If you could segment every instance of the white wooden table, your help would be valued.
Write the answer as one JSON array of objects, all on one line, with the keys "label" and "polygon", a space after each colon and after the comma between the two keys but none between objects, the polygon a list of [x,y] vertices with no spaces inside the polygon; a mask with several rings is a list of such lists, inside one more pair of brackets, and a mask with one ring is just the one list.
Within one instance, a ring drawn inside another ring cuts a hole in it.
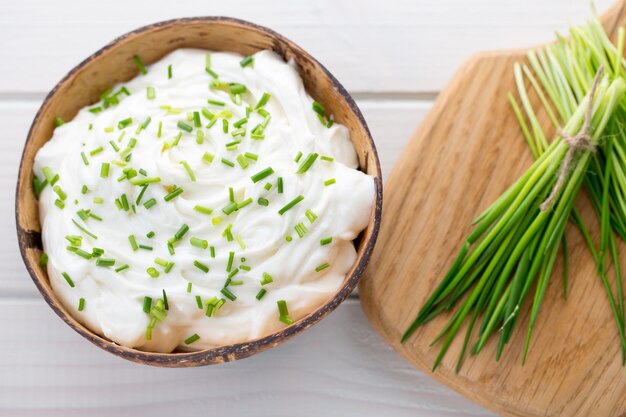
[{"label": "white wooden table", "polygon": [[[72,67],[113,38],[145,24],[183,16],[214,15],[233,16],[269,26],[300,44],[328,67],[356,98],[376,140],[385,176],[390,172],[399,153],[443,86],[466,57],[480,50],[534,45],[551,39],[554,29],[565,29],[568,19],[576,23],[589,14],[589,0],[447,0],[365,1],[357,6],[354,0],[277,1],[233,0],[218,2],[155,0],[136,2],[126,0],[88,1],[4,0],[0,1],[0,192],[0,266],[0,416],[170,416],[195,414],[245,416],[480,416],[493,415],[413,368],[386,345],[365,321],[357,295],[347,301],[331,316],[301,336],[273,350],[239,362],[195,369],[159,369],[129,363],[94,347],[60,321],[40,297],[24,267],[18,251],[14,225],[14,190],[19,160],[29,125],[46,92]],[[608,8],[611,0],[598,0],[599,11]]]}]

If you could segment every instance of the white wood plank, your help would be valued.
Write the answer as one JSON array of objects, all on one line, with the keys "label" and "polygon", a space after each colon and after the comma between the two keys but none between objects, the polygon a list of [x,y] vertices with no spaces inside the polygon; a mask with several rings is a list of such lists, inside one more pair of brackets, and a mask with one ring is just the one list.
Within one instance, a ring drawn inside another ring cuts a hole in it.
[{"label": "white wood plank", "polygon": [[[207,3],[186,1],[154,0],[148,2],[108,0],[105,7],[94,7],[93,2],[65,0],[50,1],[32,0],[0,1],[0,37],[3,43],[0,49],[0,92],[46,92],[72,67],[117,36],[149,23],[183,16],[220,15],[237,17],[271,27],[300,44],[330,69],[349,90],[372,92],[431,92],[440,90],[463,60],[475,52],[484,50],[530,46],[551,40],[554,29],[565,29],[568,19],[577,22],[589,15],[589,0],[471,0],[414,1],[410,0],[379,1],[371,0],[360,2],[356,8],[352,0],[274,1],[233,0]],[[596,0],[600,10],[606,9],[614,0]]]},{"label": "white wood plank", "polygon": [[[8,197],[0,200],[0,236],[5,236],[0,241],[0,264],[4,266],[0,271],[0,298],[26,293],[34,294],[36,290],[22,262],[17,245],[14,216],[14,191],[19,163],[24,142],[31,122],[40,104],[40,99],[0,101],[0,124],[3,128],[4,135],[0,140],[0,190]],[[428,101],[405,100],[385,101],[366,99],[358,101],[377,145],[385,178],[395,163],[403,147],[425,114],[433,104]]]},{"label": "white wood plank", "polygon": [[241,361],[210,367],[187,369],[159,369],[127,362],[95,347],[71,330],[41,300],[0,301],[0,310],[5,312],[0,339],[0,414],[15,416],[114,416],[230,415],[281,416],[336,416],[357,415],[361,417],[386,415],[395,416],[452,417],[493,415],[408,365],[371,330],[356,300],[349,300],[324,321],[300,336],[272,350]]}]

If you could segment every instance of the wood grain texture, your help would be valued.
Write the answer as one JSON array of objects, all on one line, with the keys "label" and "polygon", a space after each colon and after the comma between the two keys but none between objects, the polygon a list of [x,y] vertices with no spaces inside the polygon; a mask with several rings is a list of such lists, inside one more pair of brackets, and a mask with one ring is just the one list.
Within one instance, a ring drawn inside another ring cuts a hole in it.
[{"label": "wood grain texture", "polygon": [[3,322],[0,334],[0,416],[29,416],[97,417],[101,416],[134,417],[141,416],[164,417],[190,415],[216,415],[268,417],[341,417],[350,416],[369,417],[389,416],[487,417],[493,414],[457,395],[451,395],[448,389],[406,363],[368,326],[357,300],[348,300],[334,314],[307,333],[264,354],[234,363],[205,368],[171,369],[144,367],[118,359],[90,345],[50,313],[47,305],[41,300],[0,302],[3,311],[10,311],[12,319]]},{"label": "wood grain texture", "polygon": [[[0,27],[3,35],[2,52],[6,63],[0,67],[0,91],[41,93],[50,90],[66,71],[113,38],[140,26],[171,18],[209,15],[237,17],[270,27],[295,41],[326,65],[351,92],[410,93],[418,94],[440,91],[464,59],[479,51],[526,46],[546,42],[552,38],[554,29],[565,30],[568,20],[578,22],[589,15],[589,0],[443,0],[435,1],[395,0],[391,1],[361,0],[355,9],[353,0],[322,0],[310,1],[274,0],[270,2],[239,0],[206,3],[191,1],[178,1],[174,6],[170,0],[151,0],[148,8],[145,2],[113,0],[94,11],[91,2],[72,0],[5,0],[0,3]],[[607,8],[614,0],[595,0],[600,10]]]},{"label": "wood grain texture", "polygon": [[[383,224],[379,244],[385,251],[377,251],[360,287],[364,310],[373,325],[393,347],[421,369],[430,372],[441,345],[428,346],[449,317],[440,317],[421,328],[403,345],[399,344],[401,336],[412,321],[426,298],[448,269],[470,227],[470,222],[504,191],[533,161],[506,96],[509,91],[515,91],[512,64],[524,58],[521,52],[483,53],[466,62],[443,93],[410,142],[387,182]],[[571,226],[567,231],[570,251],[570,291],[567,302],[561,296],[560,263],[553,274],[539,318],[536,323],[526,366],[520,366],[528,312],[525,307],[517,329],[499,364],[494,361],[498,338],[492,338],[480,355],[466,360],[460,374],[455,374],[454,368],[462,342],[463,329],[434,377],[474,400],[505,415],[516,416],[623,416],[626,411],[626,372],[621,363],[618,335],[608,301],[600,280],[595,273],[595,264],[579,233]],[[582,197],[577,204],[588,223],[597,226],[590,205]],[[626,244],[619,248],[622,259],[626,253]],[[615,9],[604,18],[610,23]]]}]

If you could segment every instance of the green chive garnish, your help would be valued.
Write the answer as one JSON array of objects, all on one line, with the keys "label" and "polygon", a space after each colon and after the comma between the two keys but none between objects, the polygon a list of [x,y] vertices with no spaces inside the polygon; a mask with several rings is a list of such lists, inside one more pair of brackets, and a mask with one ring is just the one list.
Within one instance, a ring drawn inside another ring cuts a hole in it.
[{"label": "green chive garnish", "polygon": [[221,158],[221,162],[226,165],[230,167],[234,167],[235,165],[235,163],[227,159],[223,158]]},{"label": "green chive garnish", "polygon": [[150,86],[148,86],[147,89],[147,99],[152,100],[156,98],[155,90],[154,87]]},{"label": "green chive garnish", "polygon": [[328,268],[329,267],[330,267],[329,263],[325,263],[320,265],[315,269],[317,273]]},{"label": "green chive garnish", "polygon": [[151,278],[158,278],[160,274],[154,267],[148,267],[146,271]]},{"label": "green chive garnish", "polygon": [[102,258],[98,258],[96,262],[96,265],[102,267],[109,267],[114,265],[115,264],[115,260],[114,259]]},{"label": "green chive garnish", "polygon": [[129,268],[129,265],[127,264],[125,264],[115,269],[115,272],[118,273]]},{"label": "green chive garnish", "polygon": [[89,165],[89,161],[88,161],[87,157],[84,152],[80,152],[82,153],[80,154],[82,159],[85,166],[88,166]]},{"label": "green chive garnish", "polygon": [[323,246],[327,245],[331,243],[333,239],[332,237],[328,237],[320,240],[320,245]]},{"label": "green chive garnish", "polygon": [[151,208],[155,205],[157,204],[157,203],[156,199],[152,198],[148,200],[143,204],[146,209],[150,209]]},{"label": "green chive garnish", "polygon": [[288,203],[278,211],[278,214],[282,215],[286,212],[304,199],[305,198],[301,195],[298,196]]},{"label": "green chive garnish", "polygon": [[262,278],[260,282],[262,286],[273,282],[273,280],[272,276],[265,272],[262,274]]},{"label": "green chive garnish", "polygon": [[255,59],[251,56],[247,56],[240,61],[240,66],[242,67],[253,66],[254,60]]},{"label": "green chive garnish", "polygon": [[195,207],[194,205],[194,210],[198,212],[203,214],[210,215],[213,213],[213,210],[209,208],[198,205],[196,205]]},{"label": "green chive garnish", "polygon": [[132,179],[131,178],[130,183],[134,185],[141,186],[148,184],[155,183],[157,183],[161,181],[160,177],[154,177],[136,178],[136,177]]},{"label": "green chive garnish", "polygon": [[172,65],[171,63],[169,66],[168,64],[168,79],[172,79],[173,74],[173,70]]},{"label": "green chive garnish", "polygon": [[208,164],[210,164],[212,163],[214,159],[214,155],[211,154],[207,152],[206,151],[202,157],[202,161]]},{"label": "green chive garnish", "polygon": [[208,273],[209,271],[209,267],[206,265],[196,260],[194,262],[194,266],[199,269],[205,273]]},{"label": "green chive garnish", "polygon": [[302,163],[299,168],[295,173],[300,174],[304,173],[309,170],[318,157],[318,153],[310,153],[305,159]]},{"label": "green chive garnish", "polygon": [[178,128],[185,131],[189,133],[192,132],[193,128],[193,127],[186,123],[182,121],[178,121],[178,125],[177,123]]},{"label": "green chive garnish", "polygon": [[336,183],[336,182],[335,178],[330,178],[332,179],[329,179],[325,181],[324,180],[324,185],[327,186],[329,186]]},{"label": "green chive garnish", "polygon": [[201,309],[203,308],[203,305],[201,297],[198,295],[196,295],[195,298],[197,305],[198,308]]},{"label": "green chive garnish", "polygon": [[46,252],[42,252],[41,257],[40,255],[39,265],[42,267],[46,267],[49,259],[48,255]]},{"label": "green chive garnish", "polygon": [[106,162],[105,162],[101,164],[100,177],[103,178],[107,178],[109,175],[110,164]]},{"label": "green chive garnish", "polygon": [[178,196],[184,192],[183,188],[179,187],[177,188],[176,188],[164,197],[165,202],[166,201],[170,201],[177,197]]},{"label": "green chive garnish", "polygon": [[185,224],[183,224],[175,234],[175,239],[178,240],[182,239],[182,238],[189,230],[189,226]]},{"label": "green chive garnish", "polygon": [[264,288],[260,289],[258,293],[256,294],[256,298],[257,300],[261,300],[266,293],[267,292]]},{"label": "green chive garnish", "polygon": [[208,247],[208,241],[206,240],[195,237],[192,237],[190,240],[190,244],[193,246],[203,249],[207,249]]},{"label": "green chive garnish", "polygon": [[283,179],[282,177],[278,177],[277,182],[277,191],[279,194],[283,193]]},{"label": "green chive garnish", "polygon": [[129,117],[118,122],[118,129],[123,129],[131,124],[132,124],[133,119],[130,117]]},{"label": "green chive garnish", "polygon": [[187,162],[183,160],[184,161],[180,161],[180,164],[182,164],[185,170],[190,178],[192,182],[196,182],[196,177],[193,171]]},{"label": "green chive garnish", "polygon": [[252,176],[251,175],[251,180],[255,183],[256,183],[273,174],[274,170],[270,167],[268,167]]},{"label": "green chive garnish", "polygon": [[198,334],[194,333],[193,335],[187,338],[184,342],[187,345],[189,345],[195,342],[200,339],[200,336]]},{"label": "green chive garnish", "polygon": [[79,300],[78,311],[83,311],[85,306],[85,300],[84,298],[80,298]]},{"label": "green chive garnish", "polygon": [[222,107],[225,106],[226,103],[222,101],[215,100],[210,99],[208,100],[208,104],[209,104]]},{"label": "green chive garnish", "polygon": [[294,321],[289,318],[289,315],[286,301],[284,300],[278,300],[277,303],[278,308],[279,312],[279,320],[284,323],[287,324],[292,324],[293,322]]},{"label": "green chive garnish", "polygon": [[152,306],[152,298],[148,296],[144,296],[143,307],[143,311],[147,314],[149,314]]},{"label": "green chive garnish", "polygon": [[139,57],[139,56],[136,55],[132,57],[141,74],[146,75],[147,73],[147,71],[143,63]]},{"label": "green chive garnish", "polygon": [[229,252],[228,264],[227,262],[226,272],[231,272],[232,266],[233,266],[234,258],[235,253],[231,251],[232,252]]},{"label": "green chive garnish", "polygon": [[269,100],[271,97],[271,95],[267,93],[264,93],[258,103],[256,104],[255,109],[259,109],[265,106],[265,105]]},{"label": "green chive garnish", "polygon": [[63,119],[59,117],[56,117],[54,120],[54,125],[57,127],[61,126],[65,123]]},{"label": "green chive garnish", "polygon": [[237,298],[230,290],[226,288],[222,288],[220,292],[227,298],[232,301],[235,301]]},{"label": "green chive garnish", "polygon": [[66,272],[62,272],[62,275],[69,285],[71,288],[75,287],[75,285],[71,278],[70,277]]}]

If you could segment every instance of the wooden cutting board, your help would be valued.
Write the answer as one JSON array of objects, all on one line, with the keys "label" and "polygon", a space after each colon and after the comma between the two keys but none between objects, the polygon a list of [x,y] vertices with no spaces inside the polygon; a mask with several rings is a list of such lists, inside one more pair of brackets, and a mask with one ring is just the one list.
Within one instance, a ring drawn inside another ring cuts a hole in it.
[{"label": "wooden cutting board", "polygon": [[[626,368],[622,367],[617,329],[601,282],[595,273],[595,265],[578,231],[569,226],[570,284],[567,302],[562,296],[561,266],[555,270],[536,326],[525,366],[521,365],[522,349],[526,331],[528,306],[524,310],[512,339],[499,362],[495,362],[496,338],[492,338],[480,355],[466,359],[459,374],[454,369],[462,338],[458,336],[437,372],[430,373],[440,345],[428,346],[448,318],[443,316],[421,328],[404,344],[400,344],[401,336],[412,321],[426,298],[448,269],[470,227],[471,221],[494,201],[531,163],[533,158],[522,136],[516,119],[507,99],[507,92],[515,92],[513,63],[524,59],[524,51],[503,51],[478,55],[466,62],[437,100],[434,107],[410,141],[385,186],[382,225],[376,249],[359,287],[363,308],[372,325],[395,349],[416,366],[471,399],[504,415],[517,416],[626,416]],[[602,17],[609,34],[626,21],[623,4],[618,4]],[[590,227],[598,229],[588,202],[582,195],[577,204]],[[622,244],[620,250],[622,261],[626,260],[626,245]]]}]

